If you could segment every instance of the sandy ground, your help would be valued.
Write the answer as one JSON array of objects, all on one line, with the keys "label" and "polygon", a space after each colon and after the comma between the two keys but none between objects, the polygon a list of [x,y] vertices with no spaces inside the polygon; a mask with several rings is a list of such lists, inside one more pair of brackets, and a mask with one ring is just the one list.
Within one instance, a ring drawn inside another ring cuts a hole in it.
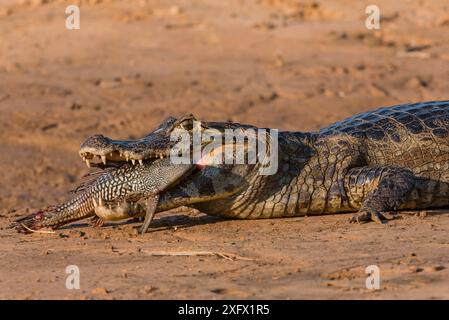
[{"label": "sandy ground", "polygon": [[[362,1],[143,1],[20,1],[0,0],[0,298],[7,299],[74,299],[106,298],[168,299],[189,298],[224,299],[234,298],[317,299],[449,298],[449,215],[446,211],[429,213],[425,218],[409,215],[385,225],[351,225],[347,223],[349,215],[340,215],[257,221],[230,221],[207,216],[197,212],[181,210],[158,215],[149,233],[144,236],[134,236],[133,229],[137,224],[127,223],[94,229],[80,222],[51,234],[17,235],[5,227],[16,218],[43,206],[67,200],[68,193],[88,170],[77,154],[80,142],[96,132],[120,139],[144,135],[166,116],[193,112],[201,120],[230,120],[286,130],[314,130],[355,113],[381,106],[413,101],[449,98],[449,6],[443,1],[375,1],[381,10],[381,30],[375,31],[364,28],[366,2]],[[81,11],[81,30],[65,30],[65,6],[79,2]],[[221,256],[151,256],[157,251],[212,251],[237,256],[233,261]],[[380,266],[381,290],[365,289],[365,268],[370,265]],[[80,270],[81,289],[66,290],[67,265],[77,265]]]}]

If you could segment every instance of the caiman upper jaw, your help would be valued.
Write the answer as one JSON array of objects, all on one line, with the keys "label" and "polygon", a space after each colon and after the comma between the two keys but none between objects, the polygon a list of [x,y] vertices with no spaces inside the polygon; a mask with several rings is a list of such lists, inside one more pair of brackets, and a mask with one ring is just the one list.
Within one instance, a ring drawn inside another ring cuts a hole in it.
[{"label": "caiman upper jaw", "polygon": [[[145,141],[144,139],[132,141],[133,140],[125,141],[113,140],[102,135],[94,135],[86,140],[81,146],[79,153],[89,167],[91,161],[98,157],[105,166],[108,161],[120,162],[127,161],[131,161],[134,165],[137,161],[141,164],[143,164],[143,160],[149,159],[164,158],[169,156],[169,149],[165,150],[160,148],[149,147],[150,145],[149,141]],[[171,143],[166,143],[169,148]]]},{"label": "caiman upper jaw", "polygon": [[137,161],[142,164],[143,160],[148,159],[164,158],[169,156],[171,147],[176,143],[170,140],[170,132],[177,123],[177,119],[173,117],[169,117],[157,128],[141,139],[131,140],[114,140],[99,134],[89,137],[81,146],[79,153],[89,167],[91,162],[96,156],[105,164],[109,161],[121,162],[122,161],[132,161],[133,165]]}]

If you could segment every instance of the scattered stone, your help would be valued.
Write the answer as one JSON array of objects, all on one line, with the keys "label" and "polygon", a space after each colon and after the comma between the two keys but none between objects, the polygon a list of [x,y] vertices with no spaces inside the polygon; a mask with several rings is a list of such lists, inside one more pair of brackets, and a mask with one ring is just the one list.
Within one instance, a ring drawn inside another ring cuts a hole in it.
[{"label": "scattered stone", "polygon": [[120,86],[121,82],[122,81],[118,78],[115,79],[111,81],[103,80],[101,79],[96,81],[95,84],[101,88],[114,88]]},{"label": "scattered stone", "polygon": [[343,32],[339,34],[338,37],[340,39],[347,39],[349,38],[347,33],[345,32]]},{"label": "scattered stone", "polygon": [[427,217],[428,213],[427,211],[421,211],[418,213],[418,217],[423,218]]},{"label": "scattered stone", "polygon": [[102,287],[98,287],[91,290],[91,292],[92,295],[105,295],[109,293],[109,292],[106,288]]},{"label": "scattered stone", "polygon": [[172,15],[178,15],[182,13],[184,11],[178,6],[175,5],[171,7],[170,6],[169,13]]},{"label": "scattered stone", "polygon": [[335,94],[332,90],[325,88],[322,90],[322,94],[327,97],[334,97],[335,95]]},{"label": "scattered stone", "polygon": [[168,29],[178,29],[191,28],[195,26],[195,23],[188,21],[184,22],[176,23],[169,23],[165,25],[165,28]]},{"label": "scattered stone", "polygon": [[58,123],[53,123],[46,125],[42,127],[41,126],[41,130],[45,132],[45,131],[56,128],[58,127]]},{"label": "scattered stone", "polygon": [[425,49],[431,48],[431,45],[427,44],[423,44],[425,45],[407,45],[405,49],[406,52],[413,52],[427,50]]},{"label": "scattered stone", "polygon": [[70,109],[73,110],[80,110],[83,106],[80,104],[75,102],[71,104]]},{"label": "scattered stone", "polygon": [[433,272],[440,271],[445,269],[445,267],[441,265],[438,265],[434,266],[428,266],[424,268],[424,271],[427,272]]},{"label": "scattered stone", "polygon": [[419,77],[416,76],[409,79],[405,82],[405,86],[409,88],[416,89],[416,88],[427,87],[428,85],[428,81],[425,80],[420,77]]},{"label": "scattered stone", "polygon": [[372,83],[367,86],[369,92],[371,96],[381,97],[388,96],[389,94],[389,93],[386,89],[379,85],[375,83]]},{"label": "scattered stone", "polygon": [[29,4],[30,3],[33,6],[40,6],[46,4],[50,2],[49,0],[30,0]]},{"label": "scattered stone", "polygon": [[10,95],[8,94],[0,94],[0,102],[1,102],[10,98]]},{"label": "scattered stone", "polygon": [[409,269],[412,273],[418,273],[423,271],[423,269],[417,266],[410,266]]},{"label": "scattered stone", "polygon": [[281,67],[285,66],[285,60],[283,56],[282,52],[278,51],[274,54],[274,66],[277,67]]},{"label": "scattered stone", "polygon": [[5,64],[5,68],[6,72],[10,73],[13,72],[17,72],[22,71],[24,70],[21,64],[14,62],[9,62]]},{"label": "scattered stone", "polygon": [[269,21],[262,21],[264,22],[256,23],[253,26],[253,27],[258,29],[271,30],[276,28],[277,26],[273,22]]},{"label": "scattered stone", "polygon": [[259,100],[263,102],[269,102],[273,101],[279,97],[278,93],[274,91],[267,94],[263,94],[259,95]]},{"label": "scattered stone", "polygon": [[223,288],[218,288],[210,290],[212,293],[218,294],[222,294],[226,293],[227,290]]},{"label": "scattered stone", "polygon": [[0,17],[5,17],[11,15],[13,12],[11,8],[0,8]]},{"label": "scattered stone", "polygon": [[145,285],[141,290],[140,288],[140,292],[143,294],[148,294],[153,292],[157,290],[158,288],[158,287],[147,285]]},{"label": "scattered stone", "polygon": [[431,54],[427,52],[417,51],[410,51],[412,52],[404,51],[399,51],[396,55],[397,58],[410,58],[423,59],[427,59],[431,57]]}]

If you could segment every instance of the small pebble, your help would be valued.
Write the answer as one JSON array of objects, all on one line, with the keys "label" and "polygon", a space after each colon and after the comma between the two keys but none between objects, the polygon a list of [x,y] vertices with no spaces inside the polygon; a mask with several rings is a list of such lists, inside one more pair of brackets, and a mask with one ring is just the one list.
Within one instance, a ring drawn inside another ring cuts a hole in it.
[{"label": "small pebble", "polygon": [[105,295],[109,293],[109,292],[106,288],[102,287],[99,287],[95,288],[91,290],[91,294],[96,295]]},{"label": "small pebble", "polygon": [[417,266],[410,266],[409,269],[412,273],[416,273],[424,271],[423,270],[423,269]]},{"label": "small pebble", "polygon": [[445,267],[441,265],[436,265],[438,266],[428,266],[424,268],[424,271],[429,272],[433,272],[440,271],[445,269]]}]

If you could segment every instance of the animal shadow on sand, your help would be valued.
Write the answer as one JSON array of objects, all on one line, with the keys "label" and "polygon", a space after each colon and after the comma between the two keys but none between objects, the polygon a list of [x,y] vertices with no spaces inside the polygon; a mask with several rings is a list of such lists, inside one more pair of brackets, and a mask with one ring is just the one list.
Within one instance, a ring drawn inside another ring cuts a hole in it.
[{"label": "animal shadow on sand", "polygon": [[[176,214],[157,217],[157,215],[150,225],[149,231],[156,231],[169,230],[175,228],[179,229],[210,224],[218,223],[229,219],[221,217],[203,214],[193,216],[185,214],[176,213]],[[108,222],[101,228],[114,228],[129,225],[135,225],[135,228],[139,228],[143,221],[139,219],[135,218],[126,221],[114,222]],[[84,222],[79,223],[75,223],[58,228],[58,230],[68,230],[80,228],[90,227],[88,223]]]}]

